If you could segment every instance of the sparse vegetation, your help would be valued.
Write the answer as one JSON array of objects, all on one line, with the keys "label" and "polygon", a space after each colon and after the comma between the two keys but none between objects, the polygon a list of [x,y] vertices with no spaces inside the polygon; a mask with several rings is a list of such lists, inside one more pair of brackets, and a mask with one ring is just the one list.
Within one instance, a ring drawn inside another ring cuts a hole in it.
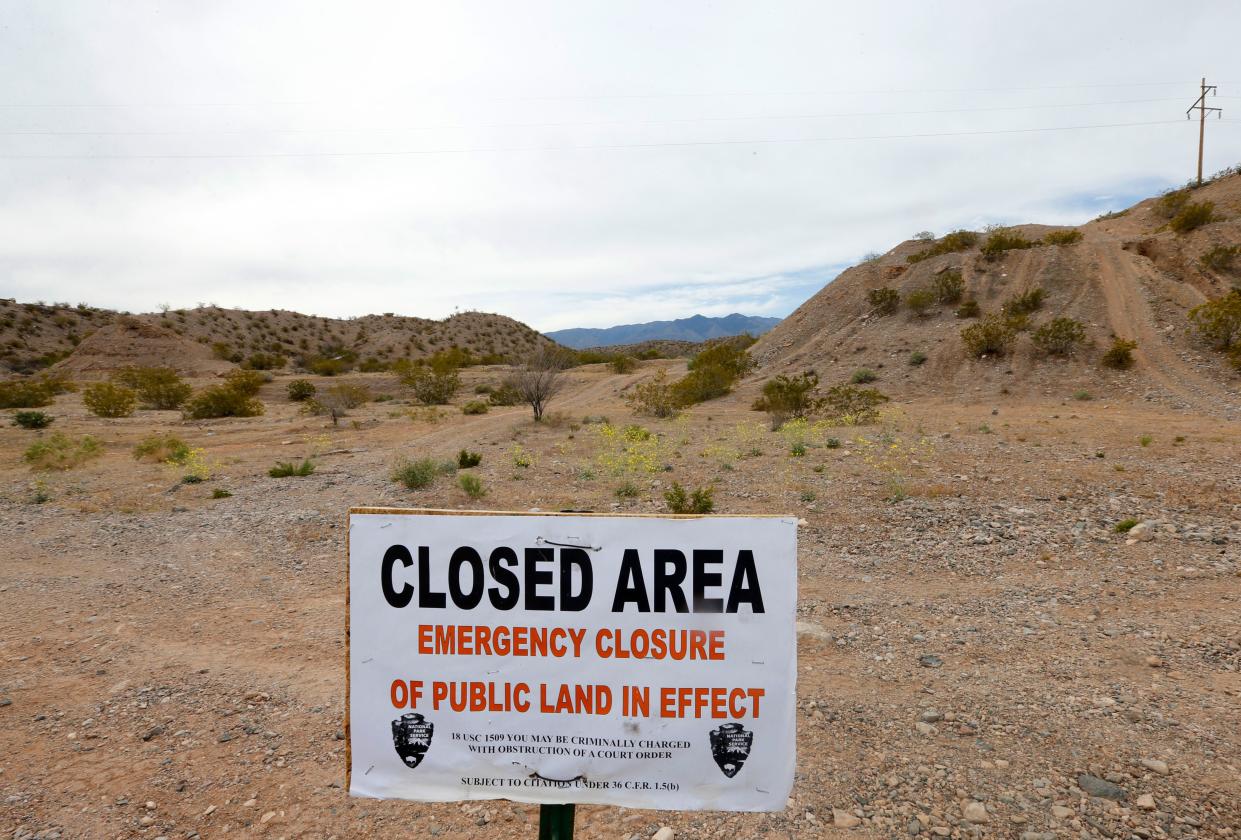
[{"label": "sparse vegetation", "polygon": [[961,272],[957,270],[947,270],[935,275],[932,281],[932,290],[938,303],[948,305],[957,303],[963,298],[965,285]]},{"label": "sparse vegetation", "polygon": [[1001,228],[991,232],[981,249],[981,253],[987,260],[992,261],[997,260],[1005,251],[1034,248],[1038,243],[1027,238],[1013,229]]},{"label": "sparse vegetation", "polygon": [[855,385],[867,384],[878,380],[878,375],[873,370],[866,368],[861,368],[854,371],[850,378],[850,382]]},{"label": "sparse vegetation", "polygon": [[1213,202],[1205,200],[1201,202],[1192,202],[1185,205],[1182,210],[1169,221],[1169,227],[1175,232],[1181,234],[1187,233],[1215,220],[1214,212],[1215,206]]},{"label": "sparse vegetation", "polygon": [[1044,237],[1043,242],[1048,245],[1052,245],[1065,246],[1075,244],[1081,241],[1083,237],[1082,231],[1075,229],[1064,229],[1048,232]]},{"label": "sparse vegetation", "polygon": [[930,289],[917,289],[907,294],[905,298],[906,308],[916,317],[926,317],[932,309],[937,299],[936,293]]},{"label": "sparse vegetation", "polygon": [[795,376],[778,375],[764,383],[761,396],[753,404],[753,409],[768,412],[772,429],[777,429],[790,418],[803,418],[814,412],[818,406],[817,387],[819,383],[819,376],[811,370]]},{"label": "sparse vegetation", "polygon": [[981,309],[977,301],[969,299],[962,302],[955,311],[956,316],[961,319],[976,318],[981,315]]},{"label": "sparse vegetation", "polygon": [[614,357],[609,363],[611,370],[617,374],[624,374],[629,373],[636,369],[637,365],[637,360],[630,356],[622,354]]},{"label": "sparse vegetation", "polygon": [[1139,524],[1139,520],[1132,518],[1127,518],[1118,522],[1114,526],[1114,531],[1117,533],[1126,533]]},{"label": "sparse vegetation", "polygon": [[207,419],[227,417],[250,417],[262,415],[264,411],[264,404],[253,396],[233,387],[229,382],[204,388],[188,400],[183,407],[183,414],[189,419]]},{"label": "sparse vegetation", "polygon": [[675,416],[679,410],[678,400],[673,388],[673,381],[669,378],[666,369],[660,368],[650,377],[638,383],[625,395],[625,400],[636,413],[662,418]]},{"label": "sparse vegetation", "polygon": [[918,367],[924,364],[927,360],[927,355],[921,351],[913,351],[908,360],[909,366]]},{"label": "sparse vegetation", "polygon": [[1005,319],[992,314],[975,323],[962,329],[960,334],[969,355],[975,358],[987,356],[1002,356],[1009,352],[1016,337],[1016,329]]},{"label": "sparse vegetation", "polygon": [[213,488],[211,495],[211,499],[220,499],[229,498],[233,496],[232,492],[224,488]]},{"label": "sparse vegetation", "polygon": [[178,410],[192,393],[192,387],[182,380],[174,368],[168,367],[141,367],[131,366],[118,371],[113,377],[118,383],[133,389],[137,394],[141,408],[155,410]]},{"label": "sparse vegetation", "polygon": [[1199,335],[1215,349],[1222,351],[1228,351],[1241,344],[1241,289],[1234,288],[1226,295],[1195,307],[1189,311],[1189,318]]},{"label": "sparse vegetation", "polygon": [[43,382],[35,379],[0,381],[0,408],[35,408],[50,405],[56,393]]},{"label": "sparse vegetation", "polygon": [[99,382],[86,387],[83,391],[83,402],[88,411],[97,416],[105,418],[120,418],[132,415],[137,405],[137,394],[133,389],[111,382]]},{"label": "sparse vegetation", "polygon": [[1044,292],[1042,288],[1037,287],[1012,297],[1003,304],[1002,311],[1007,316],[1021,316],[1030,314],[1041,309],[1044,301]]},{"label": "sparse vegetation", "polygon": [[479,476],[471,473],[464,473],[459,476],[458,482],[461,488],[469,499],[476,500],[481,498],[487,493]]},{"label": "sparse vegetation", "polygon": [[640,492],[637,486],[631,482],[624,482],[614,490],[614,495],[620,499],[636,498]]},{"label": "sparse vegetation", "polygon": [[461,469],[466,469],[476,467],[481,463],[482,457],[480,453],[467,450],[462,448],[457,455],[457,467]]},{"label": "sparse vegetation", "polygon": [[1129,369],[1134,363],[1133,351],[1137,346],[1137,342],[1116,338],[1110,347],[1101,358],[1101,364],[1105,367],[1118,370]]},{"label": "sparse vegetation", "polygon": [[712,512],[714,508],[713,492],[714,488],[709,486],[695,489],[689,492],[679,482],[673,482],[670,489],[663,494],[669,511],[674,514],[707,514]]},{"label": "sparse vegetation", "polygon": [[13,425],[24,429],[35,430],[46,428],[54,421],[53,417],[41,411],[17,411],[14,415]]},{"label": "sparse vegetation", "polygon": [[103,454],[103,445],[98,439],[90,435],[84,435],[76,439],[71,438],[58,432],[42,438],[30,445],[23,454],[23,459],[32,469],[44,471],[65,471],[76,467]]},{"label": "sparse vegetation", "polygon": [[968,250],[978,243],[978,234],[972,231],[958,230],[949,233],[930,247],[906,258],[909,263],[915,263],[935,256]]},{"label": "sparse vegetation", "polygon": [[239,369],[230,371],[224,378],[224,385],[239,394],[248,397],[256,396],[264,383],[271,377],[257,371]]},{"label": "sparse vegetation", "polygon": [[175,435],[170,433],[148,435],[133,448],[133,455],[136,460],[147,460],[159,463],[184,464],[190,456],[191,449],[187,443]]},{"label": "sparse vegetation", "polygon": [[1032,340],[1036,347],[1050,355],[1071,356],[1086,339],[1085,325],[1075,319],[1064,317],[1058,317],[1039,327],[1032,335]]},{"label": "sparse vegetation", "polygon": [[449,403],[460,388],[459,361],[455,356],[443,353],[437,353],[428,359],[411,362],[403,360],[395,364],[393,368],[402,384],[410,389],[417,401],[425,405],[444,405]]},{"label": "sparse vegetation", "polygon": [[1189,202],[1191,197],[1191,190],[1186,188],[1175,190],[1170,190],[1161,195],[1152,206],[1152,212],[1157,216],[1169,220],[1180,214]]},{"label": "sparse vegetation", "polygon": [[408,489],[424,489],[432,484],[440,471],[435,461],[429,458],[423,458],[415,460],[400,459],[395,466],[392,473],[392,480],[403,485]]},{"label": "sparse vegetation", "polygon": [[526,359],[522,367],[511,379],[512,386],[519,396],[520,400],[531,407],[535,422],[542,421],[547,406],[563,387],[564,383],[563,373],[568,362],[561,353],[541,347]]},{"label": "sparse vegetation", "polygon": [[747,351],[748,346],[755,340],[747,335],[741,340],[727,340],[716,343],[703,350],[689,360],[687,375],[673,384],[673,390],[678,406],[689,406],[722,396],[730,392],[734,384],[753,367],[754,363]]},{"label": "sparse vegetation", "polygon": [[879,315],[889,315],[894,313],[899,309],[900,301],[900,294],[896,289],[884,287],[870,290],[868,294],[868,300],[874,312]]},{"label": "sparse vegetation", "polygon": [[1217,245],[1203,253],[1199,260],[1204,269],[1216,271],[1229,271],[1233,268],[1237,257],[1241,252],[1241,245],[1226,246],[1222,245]]},{"label": "sparse vegetation", "polygon": [[479,415],[488,413],[490,407],[488,402],[481,400],[472,400],[465,403],[462,407],[462,413],[466,415]]},{"label": "sparse vegetation", "polygon": [[274,478],[293,477],[303,477],[311,475],[315,472],[315,465],[313,461],[307,458],[300,462],[286,461],[277,462],[268,472],[269,476]]},{"label": "sparse vegetation", "polygon": [[308,380],[304,379],[294,379],[287,384],[286,391],[288,398],[291,402],[302,402],[308,400],[314,396],[317,390],[315,385]]},{"label": "sparse vegetation", "polygon": [[878,419],[880,406],[890,399],[875,388],[862,388],[852,385],[838,385],[829,389],[824,396],[823,409],[828,421],[836,425],[866,425]]}]

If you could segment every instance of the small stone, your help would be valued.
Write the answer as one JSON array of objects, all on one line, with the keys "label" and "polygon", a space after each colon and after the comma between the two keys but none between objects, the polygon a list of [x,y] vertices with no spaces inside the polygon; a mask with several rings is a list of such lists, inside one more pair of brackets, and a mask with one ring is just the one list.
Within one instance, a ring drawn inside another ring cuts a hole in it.
[{"label": "small stone", "polygon": [[1161,760],[1149,758],[1145,758],[1141,760],[1142,766],[1151,771],[1159,775],[1169,775],[1169,768],[1167,763]]},{"label": "small stone", "polygon": [[858,826],[862,820],[849,812],[837,809],[833,809],[833,826],[841,828],[852,828]]},{"label": "small stone", "polygon": [[1071,808],[1059,805],[1053,805],[1050,810],[1054,817],[1061,820],[1066,820],[1072,817],[1075,812]]},{"label": "small stone", "polygon": [[1157,668],[1161,667],[1165,664],[1162,659],[1153,655],[1145,657],[1145,662],[1148,667]]},{"label": "small stone", "polygon": [[233,736],[230,732],[224,732],[219,735],[217,739],[219,743],[225,743],[231,741]]},{"label": "small stone", "polygon": [[673,840],[675,833],[671,827],[668,826],[664,826],[659,828],[652,837],[652,840]]},{"label": "small stone", "polygon": [[937,731],[936,727],[933,724],[919,721],[915,725],[916,730],[920,733],[927,736],[934,735]]},{"label": "small stone", "polygon": [[943,715],[937,710],[932,708],[924,710],[919,717],[920,721],[928,723],[936,723],[943,719]]},{"label": "small stone", "polygon": [[143,741],[149,741],[165,732],[165,727],[157,725],[149,729],[141,736]]},{"label": "small stone", "polygon": [[1128,537],[1140,542],[1144,542],[1153,540],[1155,535],[1155,529],[1153,524],[1149,522],[1141,522],[1131,528],[1128,532]]},{"label": "small stone", "polygon": [[939,656],[932,654],[924,654],[919,657],[918,662],[922,667],[931,668],[940,668],[943,664],[943,660]]},{"label": "small stone", "polygon": [[264,813],[260,819],[260,824],[265,824],[271,820],[276,816],[276,811],[269,811]]},{"label": "small stone", "polygon": [[963,816],[969,822],[978,824],[990,821],[990,816],[984,804],[977,801],[971,801],[963,807]]},{"label": "small stone", "polygon": [[1119,801],[1126,799],[1129,794],[1126,790],[1113,783],[1089,774],[1079,774],[1077,781],[1079,787],[1090,796],[1104,798]]},{"label": "small stone", "polygon": [[1150,793],[1140,795],[1136,800],[1135,805],[1140,809],[1150,811],[1155,810],[1157,806],[1153,797]]}]

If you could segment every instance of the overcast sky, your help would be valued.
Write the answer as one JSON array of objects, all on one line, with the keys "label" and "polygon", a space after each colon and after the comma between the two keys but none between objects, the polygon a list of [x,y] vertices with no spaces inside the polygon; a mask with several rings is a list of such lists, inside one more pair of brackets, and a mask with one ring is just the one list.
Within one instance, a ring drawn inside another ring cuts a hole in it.
[{"label": "overcast sky", "polygon": [[1183,118],[1202,74],[1218,85],[1225,120],[1208,125],[1207,172],[1241,161],[1241,5],[1235,2],[868,2],[517,2],[184,2],[6,0],[0,12],[0,295],[26,300],[70,301],[137,311],[207,302],[254,309],[280,307],[336,317],[388,311],[440,318],[459,308],[503,312],[544,330],[733,312],[783,316],[865,252],[884,251],[915,232],[1021,221],[1078,223],[1192,176],[1198,125]]}]

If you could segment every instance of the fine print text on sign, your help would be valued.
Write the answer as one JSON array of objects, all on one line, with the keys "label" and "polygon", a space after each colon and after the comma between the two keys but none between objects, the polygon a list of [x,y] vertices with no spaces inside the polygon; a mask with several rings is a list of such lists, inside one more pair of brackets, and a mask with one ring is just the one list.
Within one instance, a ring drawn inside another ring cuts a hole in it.
[{"label": "fine print text on sign", "polygon": [[534,803],[594,803],[646,808],[757,811],[783,809],[792,784],[795,763],[796,595],[796,518],[779,517],[638,517],[536,514],[468,514],[367,508],[351,510],[349,542],[349,793],[360,796],[431,801],[501,798]]}]

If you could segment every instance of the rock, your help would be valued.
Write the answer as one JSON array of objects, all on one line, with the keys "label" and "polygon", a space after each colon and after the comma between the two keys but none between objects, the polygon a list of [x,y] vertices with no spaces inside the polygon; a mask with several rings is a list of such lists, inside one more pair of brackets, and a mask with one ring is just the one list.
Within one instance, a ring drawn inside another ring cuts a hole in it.
[{"label": "rock", "polygon": [[936,734],[937,730],[935,726],[929,723],[919,721],[915,725],[916,730],[921,734],[929,736]]},{"label": "rock", "polygon": [[225,743],[231,741],[233,736],[230,732],[224,732],[219,735],[217,739],[219,743]]},{"label": "rock", "polygon": [[1164,664],[1163,660],[1156,656],[1151,655],[1146,657],[1145,661],[1148,666],[1154,668],[1162,667]]},{"label": "rock", "polygon": [[1135,802],[1136,807],[1143,810],[1150,811],[1155,810],[1157,806],[1153,797],[1150,793],[1139,795]]},{"label": "rock", "polygon": [[943,715],[937,710],[932,708],[924,710],[919,717],[920,721],[928,723],[936,723],[943,719]]},{"label": "rock", "polygon": [[1128,797],[1128,792],[1123,788],[1113,783],[1089,774],[1080,774],[1077,780],[1078,786],[1090,796],[1122,801]]},{"label": "rock", "polygon": [[671,827],[667,826],[662,826],[652,836],[652,840],[673,840],[675,833]]},{"label": "rock", "polygon": [[943,660],[939,656],[932,654],[924,654],[919,657],[918,662],[922,667],[931,668],[940,668],[943,664]]},{"label": "rock", "polygon": [[860,818],[848,812],[837,809],[833,809],[833,826],[841,828],[852,828],[858,826],[861,822]]},{"label": "rock", "polygon": [[146,731],[141,737],[143,741],[149,741],[165,732],[165,727],[157,725]]},{"label": "rock", "polygon": [[1072,817],[1075,812],[1072,808],[1058,805],[1053,805],[1050,810],[1053,816],[1061,820],[1066,820]]},{"label": "rock", "polygon": [[1151,541],[1155,535],[1155,528],[1153,524],[1149,522],[1141,522],[1131,528],[1128,532],[1129,538],[1142,542]]},{"label": "rock", "polygon": [[1159,775],[1169,775],[1169,768],[1166,762],[1157,759],[1145,758],[1141,760],[1142,766],[1151,771]]},{"label": "rock", "polygon": [[970,801],[963,807],[963,816],[968,821],[976,824],[985,823],[990,820],[990,816],[984,804],[977,801]]}]

